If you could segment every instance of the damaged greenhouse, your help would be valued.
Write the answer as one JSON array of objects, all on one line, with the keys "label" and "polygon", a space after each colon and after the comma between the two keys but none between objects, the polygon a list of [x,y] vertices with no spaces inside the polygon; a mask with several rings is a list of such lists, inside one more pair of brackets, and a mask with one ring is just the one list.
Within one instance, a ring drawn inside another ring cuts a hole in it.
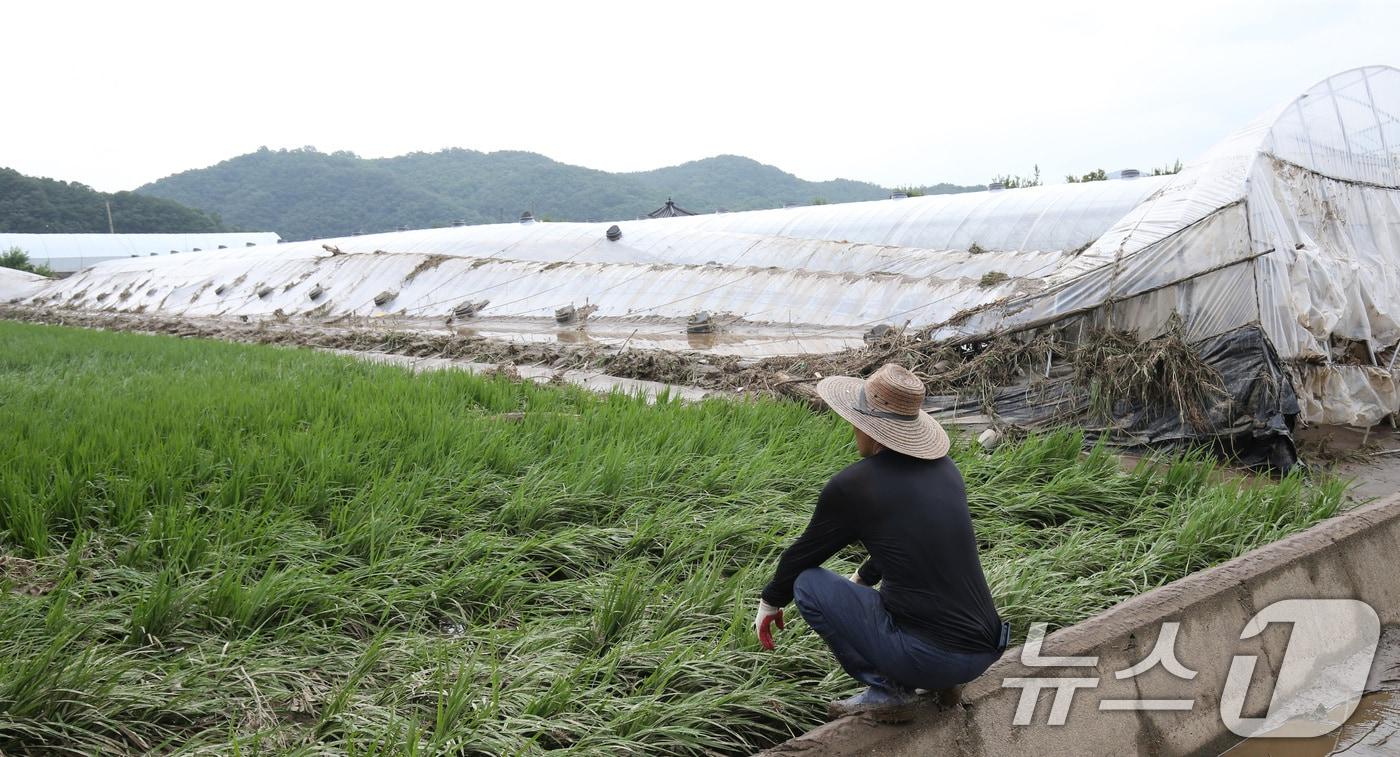
[{"label": "damaged greenhouse", "polygon": [[[1371,426],[1400,409],[1394,374],[1400,323],[1400,69],[1374,65],[1333,75],[1228,137],[1174,175],[834,205],[598,223],[520,223],[418,230],[166,257],[108,261],[59,281],[6,280],[5,298],[24,309],[50,315],[77,310],[256,323],[300,321],[428,333],[448,333],[595,349],[688,352],[789,369],[799,381],[825,365],[849,366],[898,359],[922,373],[935,395],[929,403],[947,416],[1021,427],[1069,421],[1096,427],[1121,443],[1224,440],[1245,460],[1286,468],[1295,460],[1294,423]],[[843,363],[810,357],[844,353],[866,356]]]}]

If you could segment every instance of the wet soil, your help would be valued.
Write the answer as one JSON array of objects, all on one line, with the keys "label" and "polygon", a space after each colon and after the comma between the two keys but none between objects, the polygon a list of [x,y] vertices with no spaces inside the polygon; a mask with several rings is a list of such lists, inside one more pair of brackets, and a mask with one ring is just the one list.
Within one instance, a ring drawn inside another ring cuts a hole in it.
[{"label": "wet soil", "polygon": [[1352,482],[1348,495],[1359,504],[1400,492],[1400,434],[1388,424],[1382,424],[1368,429],[1341,427],[1313,427],[1300,430],[1296,435],[1301,456],[1311,464]]},{"label": "wet soil", "polygon": [[1365,694],[1354,711],[1347,715],[1347,707],[1340,706],[1320,711],[1312,718],[1325,724],[1337,723],[1338,728],[1321,736],[1306,738],[1294,738],[1259,736],[1247,739],[1223,753],[1221,757],[1331,757],[1338,754],[1353,757],[1375,757],[1400,755],[1400,631],[1392,628],[1384,633],[1368,678]]},{"label": "wet soil", "polygon": [[[1352,715],[1337,729],[1326,735],[1309,738],[1285,738],[1257,737],[1249,739],[1224,753],[1223,757],[1329,757],[1333,755],[1348,755],[1354,757],[1394,756],[1400,753],[1400,691],[1380,691],[1365,695]],[[1326,713],[1325,718],[1337,718],[1336,710]]]},{"label": "wet soil", "polygon": [[853,349],[826,354],[774,357],[757,359],[728,354],[635,347],[626,339],[617,342],[593,340],[508,340],[488,335],[471,326],[447,328],[440,324],[367,324],[296,318],[284,318],[245,322],[227,319],[43,308],[17,305],[0,305],[0,318],[30,322],[213,339],[247,343],[299,346],[490,364],[537,367],[559,372],[575,371],[731,393],[784,395],[815,402],[815,394],[809,386],[821,375],[867,373],[883,361],[879,350]]},{"label": "wet soil", "polygon": [[[616,390],[639,394],[652,403],[663,393],[689,401],[697,401],[711,395],[710,391],[693,387],[636,379],[619,378],[595,371],[581,370],[555,370],[547,367],[527,366],[510,366],[508,370],[514,377],[544,383],[565,382],[603,393]],[[503,370],[501,365],[428,357],[414,357],[382,353],[347,350],[328,350],[372,362],[404,366],[416,372],[439,370],[463,370],[474,373],[491,373]]]}]

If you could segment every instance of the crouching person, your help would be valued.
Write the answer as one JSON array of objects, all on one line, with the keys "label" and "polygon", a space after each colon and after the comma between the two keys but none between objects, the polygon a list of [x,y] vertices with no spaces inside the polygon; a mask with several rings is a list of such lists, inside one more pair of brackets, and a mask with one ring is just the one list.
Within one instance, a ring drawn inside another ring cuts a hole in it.
[{"label": "crouching person", "polygon": [[[918,689],[937,691],[968,682],[983,673],[1006,648],[1010,627],[999,618],[982,571],[962,477],[947,453],[950,439],[939,423],[922,411],[923,383],[907,369],[890,363],[864,381],[846,377],[823,378],[816,390],[834,411],[852,424],[861,459],[834,476],[821,492],[808,528],[782,555],[772,580],[763,590],[755,626],[762,647],[773,650],[771,625],[783,628],[783,607],[793,598],[803,618],[823,638],[846,673],[868,687],[862,694],[831,704],[831,717],[864,712],[879,720],[897,722],[910,718]],[[859,540],[870,557],[849,580],[819,566],[833,554]]]}]

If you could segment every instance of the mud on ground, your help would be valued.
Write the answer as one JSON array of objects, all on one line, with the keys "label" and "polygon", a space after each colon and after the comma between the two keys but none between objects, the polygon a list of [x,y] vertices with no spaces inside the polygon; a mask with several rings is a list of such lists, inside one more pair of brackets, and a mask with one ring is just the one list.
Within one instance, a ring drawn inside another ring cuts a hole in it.
[{"label": "mud on ground", "polygon": [[1311,427],[1300,429],[1296,434],[1301,457],[1331,474],[1350,481],[1349,497],[1358,504],[1400,492],[1400,433],[1387,422],[1368,429],[1344,427]]},{"label": "mud on ground", "polygon": [[563,344],[508,342],[467,332],[432,332],[389,326],[362,326],[293,317],[245,322],[228,319],[44,308],[21,305],[0,305],[0,319],[110,330],[215,339],[244,343],[300,346],[511,365],[537,365],[559,370],[592,370],[618,377],[736,392],[789,396],[819,405],[812,384],[824,375],[866,375],[889,357],[891,351],[877,347],[826,354],[752,359],[695,352],[630,348],[619,349],[593,344]]}]

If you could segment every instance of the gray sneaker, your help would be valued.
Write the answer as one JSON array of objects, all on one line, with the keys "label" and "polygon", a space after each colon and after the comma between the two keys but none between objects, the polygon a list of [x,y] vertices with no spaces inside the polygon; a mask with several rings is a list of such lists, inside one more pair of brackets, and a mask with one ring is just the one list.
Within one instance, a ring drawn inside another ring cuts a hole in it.
[{"label": "gray sneaker", "polygon": [[863,714],[878,722],[891,723],[901,723],[911,720],[919,698],[914,692],[902,689],[871,686],[861,693],[849,698],[830,703],[828,707],[828,717],[834,719],[851,715]]}]

